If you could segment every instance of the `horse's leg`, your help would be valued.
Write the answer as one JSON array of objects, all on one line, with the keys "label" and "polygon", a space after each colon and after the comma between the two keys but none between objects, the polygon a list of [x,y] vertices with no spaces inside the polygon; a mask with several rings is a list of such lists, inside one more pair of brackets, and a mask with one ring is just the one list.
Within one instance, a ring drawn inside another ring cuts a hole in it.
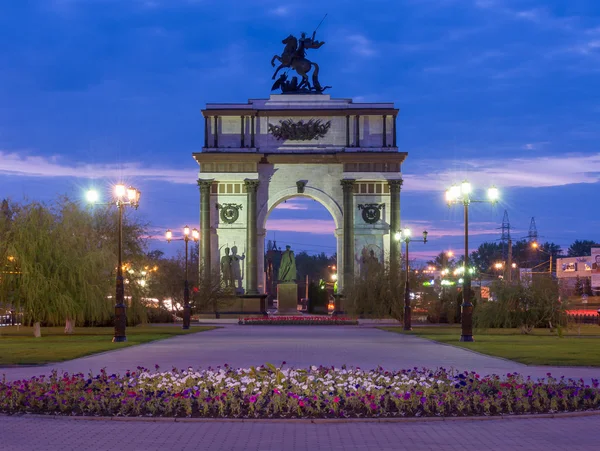
[{"label": "horse's leg", "polygon": [[[299,85],[298,89],[301,89],[302,87],[307,86],[310,91],[311,88],[307,74],[307,70],[300,64],[299,64],[294,67],[294,68],[298,74],[302,79],[301,83]],[[307,69],[310,70],[310,64]]]},{"label": "horse's leg", "polygon": [[281,62],[283,61],[281,60],[280,56],[276,55],[274,55],[271,61],[271,64],[273,68],[275,65],[275,60],[277,60]]},{"label": "horse's leg", "polygon": [[278,68],[276,70],[272,77],[273,81],[275,79],[278,73],[281,69],[285,67],[285,65],[284,64],[280,64]]}]

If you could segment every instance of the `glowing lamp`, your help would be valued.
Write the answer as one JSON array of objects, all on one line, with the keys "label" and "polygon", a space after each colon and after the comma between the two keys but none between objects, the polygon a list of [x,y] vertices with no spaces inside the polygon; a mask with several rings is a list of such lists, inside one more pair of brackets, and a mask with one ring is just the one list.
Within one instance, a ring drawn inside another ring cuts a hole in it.
[{"label": "glowing lamp", "polygon": [[115,195],[119,198],[121,198],[125,196],[127,190],[126,189],[125,185],[121,184],[117,184],[115,187]]},{"label": "glowing lamp", "polygon": [[92,203],[96,203],[99,199],[99,195],[97,191],[95,190],[89,190],[86,194],[86,198],[87,202]]},{"label": "glowing lamp", "polygon": [[499,197],[499,190],[495,187],[493,186],[489,188],[487,194],[490,201],[494,202],[498,201]]}]

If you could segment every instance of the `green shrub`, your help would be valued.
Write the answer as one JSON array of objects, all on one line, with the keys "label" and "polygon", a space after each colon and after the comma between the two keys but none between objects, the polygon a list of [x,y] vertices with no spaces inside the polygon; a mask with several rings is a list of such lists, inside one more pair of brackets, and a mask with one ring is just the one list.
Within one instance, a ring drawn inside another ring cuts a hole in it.
[{"label": "green shrub", "polygon": [[474,311],[474,325],[479,328],[520,328],[523,333],[528,333],[535,327],[549,327],[564,326],[566,322],[565,305],[560,302],[557,281],[547,278],[536,278],[530,285],[518,284],[513,285],[502,282],[497,282],[492,286],[491,291],[495,300],[481,303]]}]

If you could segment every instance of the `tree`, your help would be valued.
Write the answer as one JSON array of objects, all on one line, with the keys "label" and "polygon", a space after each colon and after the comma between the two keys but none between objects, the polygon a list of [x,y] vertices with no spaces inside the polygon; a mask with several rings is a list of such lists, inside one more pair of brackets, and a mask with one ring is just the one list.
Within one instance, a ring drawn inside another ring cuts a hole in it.
[{"label": "tree", "polygon": [[586,277],[584,280],[584,294],[588,295],[589,296],[593,296],[593,293],[591,285],[591,277]]},{"label": "tree", "polygon": [[574,290],[576,295],[580,296],[584,294],[584,286],[580,277],[577,275],[576,279],[575,288]]},{"label": "tree", "polygon": [[[15,204],[9,205],[10,215],[0,215],[0,232],[1,236],[0,259],[5,262],[10,257],[14,267],[11,276],[0,278],[0,302],[22,312],[26,324],[34,324],[34,335],[39,336],[40,324],[55,325],[66,321],[65,331],[70,332],[75,323],[88,324],[106,323],[112,318],[114,299],[109,299],[114,283],[117,243],[116,212],[112,209],[84,210],[67,198],[63,197],[49,205],[33,202],[21,205]],[[143,236],[145,231],[142,226],[125,218],[124,225],[124,255],[130,259],[136,258],[144,246]],[[136,306],[141,300],[139,290],[134,286],[130,290],[132,313],[127,317],[134,318],[138,315]]]},{"label": "tree", "polygon": [[428,265],[434,266],[439,270],[447,268],[450,269],[454,268],[456,263],[453,257],[449,257],[447,251],[443,251],[438,254],[434,259],[427,262]]},{"label": "tree", "polygon": [[328,280],[330,277],[330,272],[328,267],[336,264],[336,260],[332,257],[328,256],[324,253],[313,255],[311,255],[303,251],[296,254],[296,263],[298,280],[303,280],[308,275],[310,281],[317,281],[321,279]]},{"label": "tree", "polygon": [[567,253],[567,257],[572,257],[589,256],[591,253],[591,247],[600,247],[600,244],[592,240],[575,240],[569,247]]},{"label": "tree", "polygon": [[472,252],[470,257],[471,263],[480,273],[488,273],[495,263],[503,260],[502,248],[499,242],[485,242],[480,245],[476,251]]}]

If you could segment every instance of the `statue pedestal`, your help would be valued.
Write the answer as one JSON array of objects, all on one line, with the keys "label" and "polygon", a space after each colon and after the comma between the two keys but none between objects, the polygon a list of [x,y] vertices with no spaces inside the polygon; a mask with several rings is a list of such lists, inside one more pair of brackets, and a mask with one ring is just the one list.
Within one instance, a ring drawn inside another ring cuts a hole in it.
[{"label": "statue pedestal", "polygon": [[277,286],[278,297],[277,295],[278,302],[278,306],[277,315],[298,315],[298,287],[296,283],[292,282],[286,282],[284,283],[279,283]]}]

